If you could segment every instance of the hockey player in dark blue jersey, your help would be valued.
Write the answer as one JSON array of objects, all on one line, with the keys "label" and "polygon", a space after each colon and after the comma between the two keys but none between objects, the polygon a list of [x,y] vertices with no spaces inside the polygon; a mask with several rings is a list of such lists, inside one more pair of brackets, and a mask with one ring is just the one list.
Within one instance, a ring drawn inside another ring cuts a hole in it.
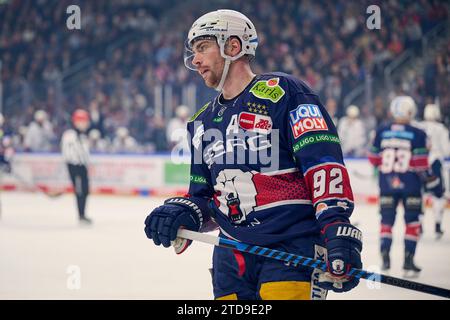
[{"label": "hockey player in dark blue jersey", "polygon": [[422,189],[428,166],[428,160],[427,137],[424,131],[409,124],[414,117],[416,108],[413,99],[408,96],[398,96],[392,100],[390,110],[395,122],[384,125],[377,129],[369,157],[370,162],[378,168],[379,174],[381,225],[380,234],[381,238],[380,249],[383,262],[382,270],[390,270],[390,252],[392,241],[392,229],[395,219],[397,205],[402,202],[404,209],[405,228],[404,247],[404,263],[403,267],[406,277],[417,276],[421,269],[414,264],[414,257],[421,226],[419,217],[422,213]]},{"label": "hockey player in dark blue jersey", "polygon": [[[297,268],[272,259],[216,247],[213,256],[213,286],[215,299],[314,299],[325,298],[328,289],[343,293],[358,285],[358,280],[344,274],[352,267],[361,268],[362,233],[348,221],[355,205],[335,126],[315,93],[301,81],[283,73],[270,73],[255,75],[250,68],[250,61],[255,55],[258,39],[254,24],[241,13],[230,10],[218,10],[204,15],[193,24],[188,35],[185,63],[188,68],[195,70],[201,75],[206,85],[219,91],[218,96],[201,108],[187,124],[191,142],[191,176],[189,192],[186,196],[168,199],[148,216],[145,222],[145,234],[157,245],[170,246],[180,227],[202,232],[207,232],[219,227],[221,236],[244,242],[327,260],[329,271],[325,273],[305,268]],[[185,241],[175,249],[182,253],[191,242]]]}]

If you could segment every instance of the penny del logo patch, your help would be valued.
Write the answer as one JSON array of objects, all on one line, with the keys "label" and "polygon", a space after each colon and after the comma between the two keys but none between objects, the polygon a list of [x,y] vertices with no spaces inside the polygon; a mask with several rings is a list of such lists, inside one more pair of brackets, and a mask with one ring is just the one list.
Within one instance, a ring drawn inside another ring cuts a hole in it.
[{"label": "penny del logo patch", "polygon": [[273,125],[271,117],[263,115],[246,112],[241,112],[239,115],[239,125],[242,129],[252,131],[259,133],[268,134],[270,133]]},{"label": "penny del logo patch", "polygon": [[328,130],[328,127],[324,118],[318,106],[313,104],[303,104],[296,106],[298,107],[290,112],[290,123],[294,137],[294,138],[298,138],[303,134],[307,132],[316,131]]}]

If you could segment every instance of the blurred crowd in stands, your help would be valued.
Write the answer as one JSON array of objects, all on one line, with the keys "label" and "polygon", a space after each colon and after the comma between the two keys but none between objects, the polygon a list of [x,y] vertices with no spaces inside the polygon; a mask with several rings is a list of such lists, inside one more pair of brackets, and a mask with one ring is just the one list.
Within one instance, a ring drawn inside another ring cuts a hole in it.
[{"label": "blurred crowd in stands", "polygon": [[[446,123],[450,125],[450,39],[437,50],[429,51],[421,45],[424,35],[439,24],[448,23],[448,4],[444,0],[388,1],[307,0],[303,1],[263,0],[236,1],[164,0],[141,1],[137,0],[95,1],[11,0],[0,3],[0,53],[3,94],[4,133],[9,135],[17,151],[58,151],[61,134],[70,124],[70,113],[78,107],[90,111],[92,127],[89,133],[94,152],[139,152],[168,151],[174,145],[169,134],[176,126],[183,127],[187,117],[204,104],[206,98],[215,92],[205,88],[200,77],[185,68],[183,62],[183,46],[189,28],[196,17],[211,10],[225,7],[241,11],[252,19],[257,29],[259,44],[253,66],[255,73],[278,71],[290,73],[303,80],[318,92],[324,104],[336,122],[346,155],[363,156],[371,130],[388,118],[388,105],[392,94],[383,87],[385,67],[408,49],[417,57],[421,57],[422,67],[409,69],[395,86],[395,91],[413,95],[419,108],[418,117],[426,103],[438,101]],[[346,105],[345,97],[356,88],[364,84],[370,74],[373,90],[372,103],[362,102],[359,107]],[[66,7],[75,3],[81,8],[81,30],[67,30],[66,25]],[[369,30],[366,26],[366,8],[374,3],[381,7],[381,29]],[[164,116],[155,110],[155,89],[159,85],[172,87],[172,96],[165,103]],[[179,89],[188,84],[197,85],[197,105],[184,106]],[[352,137],[351,145],[345,146],[347,137]],[[43,143],[35,141],[37,137],[43,138]]]}]

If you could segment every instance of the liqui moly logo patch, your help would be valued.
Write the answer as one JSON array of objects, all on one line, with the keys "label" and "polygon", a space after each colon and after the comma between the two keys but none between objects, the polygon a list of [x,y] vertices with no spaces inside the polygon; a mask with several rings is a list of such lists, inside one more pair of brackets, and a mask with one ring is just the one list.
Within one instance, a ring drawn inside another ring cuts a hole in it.
[{"label": "liqui moly logo patch", "polygon": [[294,138],[298,138],[303,134],[307,132],[316,131],[328,130],[328,127],[324,118],[318,106],[313,104],[301,104],[294,110],[290,111],[290,122]]},{"label": "liqui moly logo patch", "polygon": [[271,117],[247,112],[241,112],[239,115],[239,126],[243,129],[259,133],[268,134],[270,133],[273,125]]}]

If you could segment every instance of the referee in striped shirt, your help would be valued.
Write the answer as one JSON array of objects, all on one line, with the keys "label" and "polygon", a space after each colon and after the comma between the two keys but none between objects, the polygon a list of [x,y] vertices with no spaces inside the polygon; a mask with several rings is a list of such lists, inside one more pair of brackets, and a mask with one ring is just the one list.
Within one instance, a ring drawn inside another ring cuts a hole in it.
[{"label": "referee in striped shirt", "polygon": [[89,180],[87,167],[89,159],[89,144],[87,135],[87,131],[90,125],[89,113],[82,109],[76,109],[72,116],[72,120],[73,128],[66,130],[63,134],[61,141],[61,148],[63,157],[68,167],[69,174],[71,179],[76,196],[80,224],[84,225],[88,225],[92,223],[92,220],[85,216],[86,201],[89,191]]}]

